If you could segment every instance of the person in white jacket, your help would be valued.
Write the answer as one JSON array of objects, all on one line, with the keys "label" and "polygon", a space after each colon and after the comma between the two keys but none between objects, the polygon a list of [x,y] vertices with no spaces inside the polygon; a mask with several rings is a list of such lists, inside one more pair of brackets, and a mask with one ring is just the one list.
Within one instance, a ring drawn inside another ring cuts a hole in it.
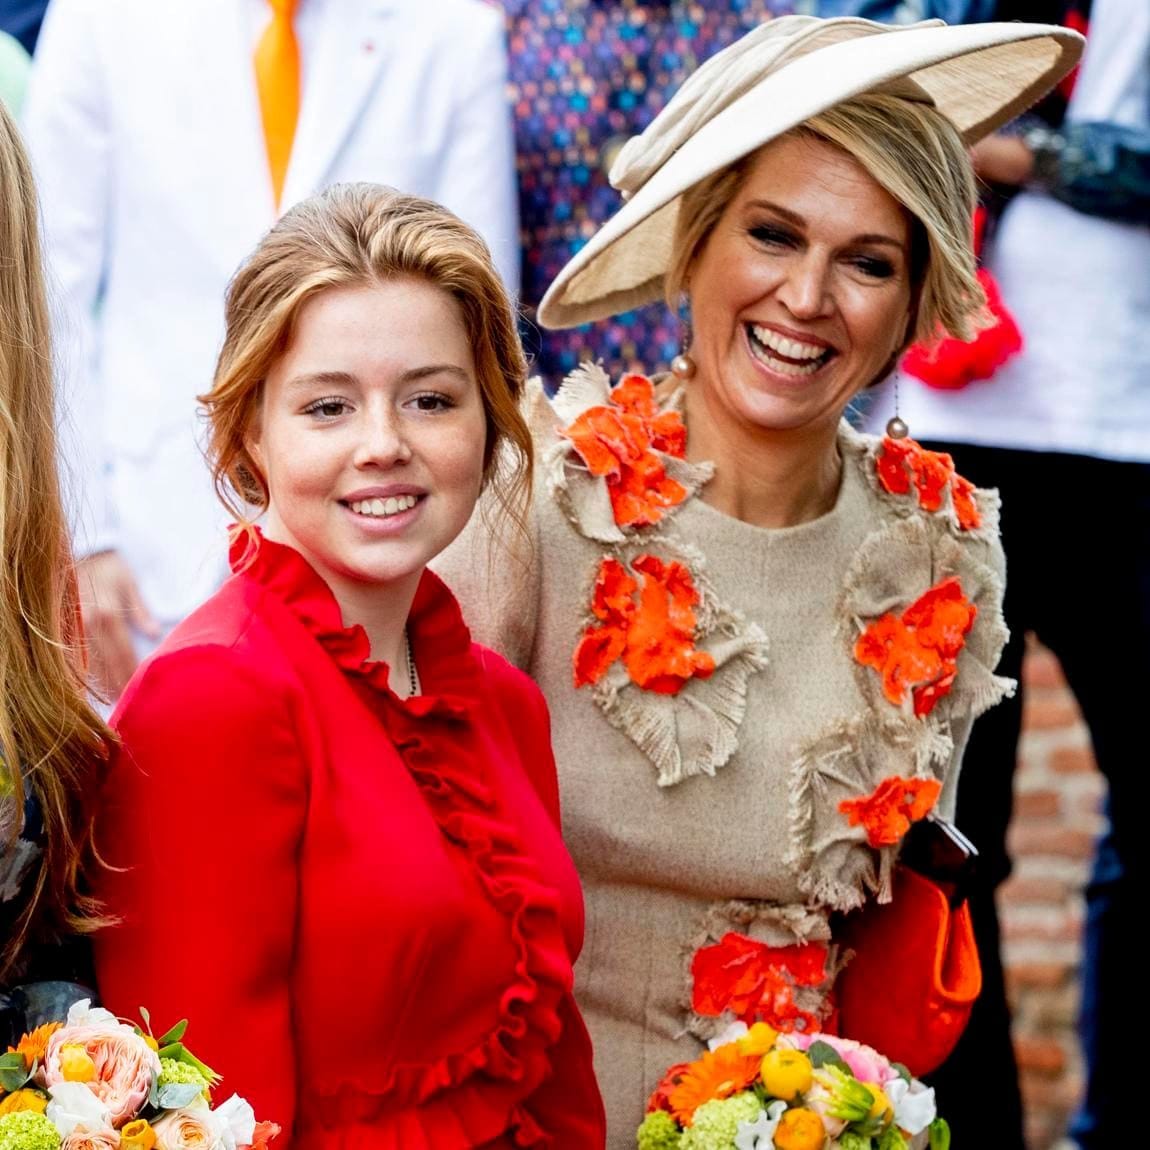
[{"label": "person in white jacket", "polygon": [[201,453],[197,395],[207,390],[222,333],[224,289],[233,271],[282,211],[323,186],[368,179],[440,201],[475,227],[487,241],[510,288],[517,284],[518,246],[511,120],[505,98],[506,56],[501,14],[478,0],[297,0],[291,19],[299,60],[299,109],[278,207],[271,177],[254,58],[273,16],[267,0],[52,0],[45,18],[25,107],[24,126],[41,190],[50,271],[58,289],[63,340],[61,360],[81,579],[95,688],[114,699],[146,647],[211,593],[226,571],[221,516]]}]

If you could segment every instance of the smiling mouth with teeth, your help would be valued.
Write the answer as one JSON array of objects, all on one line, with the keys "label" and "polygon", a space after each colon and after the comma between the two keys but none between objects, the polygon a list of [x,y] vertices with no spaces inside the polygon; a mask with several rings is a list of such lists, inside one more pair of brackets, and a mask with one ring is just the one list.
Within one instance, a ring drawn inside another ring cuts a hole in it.
[{"label": "smiling mouth with teeth", "polygon": [[352,511],[358,514],[373,517],[384,517],[391,516],[410,509],[415,506],[419,497],[409,494],[394,497],[369,499],[346,504]]},{"label": "smiling mouth with teeth", "polygon": [[819,370],[836,354],[833,348],[807,343],[782,336],[768,328],[748,323],[746,328],[750,347],[754,356],[778,374],[797,377],[808,376]]}]

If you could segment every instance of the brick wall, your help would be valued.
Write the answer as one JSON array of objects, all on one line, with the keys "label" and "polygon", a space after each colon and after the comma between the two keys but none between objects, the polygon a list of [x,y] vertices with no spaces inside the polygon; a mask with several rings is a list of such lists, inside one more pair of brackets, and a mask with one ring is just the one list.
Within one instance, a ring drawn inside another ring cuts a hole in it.
[{"label": "brick wall", "polygon": [[1104,783],[1095,766],[1086,729],[1055,658],[1046,649],[1034,645],[1025,664],[1026,704],[1011,836],[1014,874],[1001,893],[1005,963],[1015,1017],[1014,1035],[1019,1059],[1031,1150],[1049,1150],[1060,1145],[1081,1087],[1082,1065],[1075,1034],[1083,916],[1082,893],[1089,871],[1094,841],[1104,822],[1100,813]]}]

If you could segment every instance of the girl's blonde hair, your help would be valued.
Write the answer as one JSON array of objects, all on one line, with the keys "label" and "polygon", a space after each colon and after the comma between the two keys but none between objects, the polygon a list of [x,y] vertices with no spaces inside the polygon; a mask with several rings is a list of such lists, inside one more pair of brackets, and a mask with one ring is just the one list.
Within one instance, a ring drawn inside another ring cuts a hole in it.
[{"label": "girl's blonde hair", "polygon": [[[882,93],[871,93],[848,99],[811,118],[790,134],[826,140],[851,156],[912,216],[911,266],[915,304],[914,321],[908,327],[906,344],[937,336],[939,329],[966,340],[984,324],[985,296],[977,277],[973,241],[973,214],[977,199],[976,183],[967,150],[952,122],[928,104]],[[688,282],[691,267],[723,213],[739,191],[761,149],[699,182],[682,196],[671,266],[665,281],[667,301],[673,308]]]},{"label": "girl's blonde hair", "polygon": [[102,777],[111,735],[88,701],[81,650],[78,595],[59,483],[49,324],[38,235],[37,204],[29,163],[11,118],[0,105],[0,537],[3,549],[0,567],[0,802],[7,813],[0,849],[13,848],[21,830],[26,784],[38,801],[44,825],[44,855],[29,893],[21,896],[15,924],[0,947],[0,978],[19,970],[20,951],[28,941],[53,941],[100,924],[96,904],[83,890],[82,870],[89,853],[91,806]]},{"label": "girl's blonde hair", "polygon": [[339,184],[295,206],[282,217],[238,271],[227,292],[226,333],[211,391],[201,398],[210,418],[209,456],[217,491],[228,510],[250,531],[251,509],[264,510],[268,497],[266,482],[247,446],[269,370],[287,348],[303,304],[321,292],[333,287],[366,286],[401,277],[416,277],[446,292],[459,304],[473,351],[487,426],[484,477],[502,508],[520,523],[530,483],[533,459],[530,432],[519,410],[528,370],[518,336],[514,311],[484,242],[475,231],[439,204],[377,184]]}]

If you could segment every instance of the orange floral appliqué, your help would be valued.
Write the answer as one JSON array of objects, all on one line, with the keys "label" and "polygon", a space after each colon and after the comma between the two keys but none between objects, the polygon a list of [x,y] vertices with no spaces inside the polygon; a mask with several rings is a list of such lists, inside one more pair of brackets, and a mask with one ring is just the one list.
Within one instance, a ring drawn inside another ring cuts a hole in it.
[{"label": "orange floral appliqu\u00e9", "polygon": [[870,846],[877,849],[894,845],[901,841],[913,822],[921,820],[934,808],[941,791],[941,783],[935,779],[910,779],[893,776],[882,780],[870,795],[841,801],[838,810],[847,817],[851,826],[861,825],[865,827]]},{"label": "orange floral appliqu\u00e9", "polygon": [[909,494],[913,483],[920,507],[929,512],[940,511],[944,492],[949,488],[956,518],[962,530],[972,530],[981,526],[982,518],[974,496],[974,485],[956,473],[951,455],[930,451],[910,438],[894,439],[888,436],[884,438],[876,460],[877,475],[882,486],[888,493],[899,495]]},{"label": "orange floral appliqu\u00e9", "polygon": [[591,612],[602,622],[587,627],[574,654],[574,679],[576,688],[598,682],[615,661],[622,658],[632,681],[645,690],[663,694],[676,694],[691,677],[708,678],[716,668],[712,655],[695,649],[696,608],[700,598],[688,569],[681,562],[667,562],[645,553],[634,560],[631,568],[641,576],[642,584],[615,558],[603,559],[595,584]]},{"label": "orange floral appliqu\u00e9", "polygon": [[761,1056],[742,1054],[737,1044],[728,1044],[703,1053],[699,1059],[679,1069],[677,1081],[666,1091],[670,1112],[684,1126],[689,1127],[698,1107],[711,1100],[726,1098],[747,1088],[754,1081],[760,1070]]},{"label": "orange floral appliqu\u00e9", "polygon": [[827,948],[820,943],[806,943],[783,947],[773,947],[735,932],[728,932],[718,943],[700,948],[692,959],[691,970],[693,981],[692,1008],[699,1016],[716,1017],[728,1011],[749,1026],[760,1020],[780,1031],[813,1030],[818,1028],[818,1018],[799,1007],[794,994],[795,987],[817,987],[826,980]]},{"label": "orange floral appliqu\u00e9", "polygon": [[684,502],[690,492],[681,484],[667,476],[657,451],[680,459],[686,455],[686,429],[679,412],[658,412],[652,382],[644,376],[630,373],[612,390],[608,404],[587,409],[560,433],[571,442],[593,476],[605,477],[616,523],[626,528],[657,524],[667,510]]},{"label": "orange floral appliqu\u00e9", "polygon": [[958,577],[950,577],[931,588],[899,616],[888,613],[869,625],[855,642],[854,657],[861,665],[871,667],[881,675],[884,696],[894,705],[902,706],[909,690],[912,694],[914,714],[920,717],[930,713],[938,701],[951,690],[957,671],[957,659],[977,614],[977,607],[965,599]]}]

